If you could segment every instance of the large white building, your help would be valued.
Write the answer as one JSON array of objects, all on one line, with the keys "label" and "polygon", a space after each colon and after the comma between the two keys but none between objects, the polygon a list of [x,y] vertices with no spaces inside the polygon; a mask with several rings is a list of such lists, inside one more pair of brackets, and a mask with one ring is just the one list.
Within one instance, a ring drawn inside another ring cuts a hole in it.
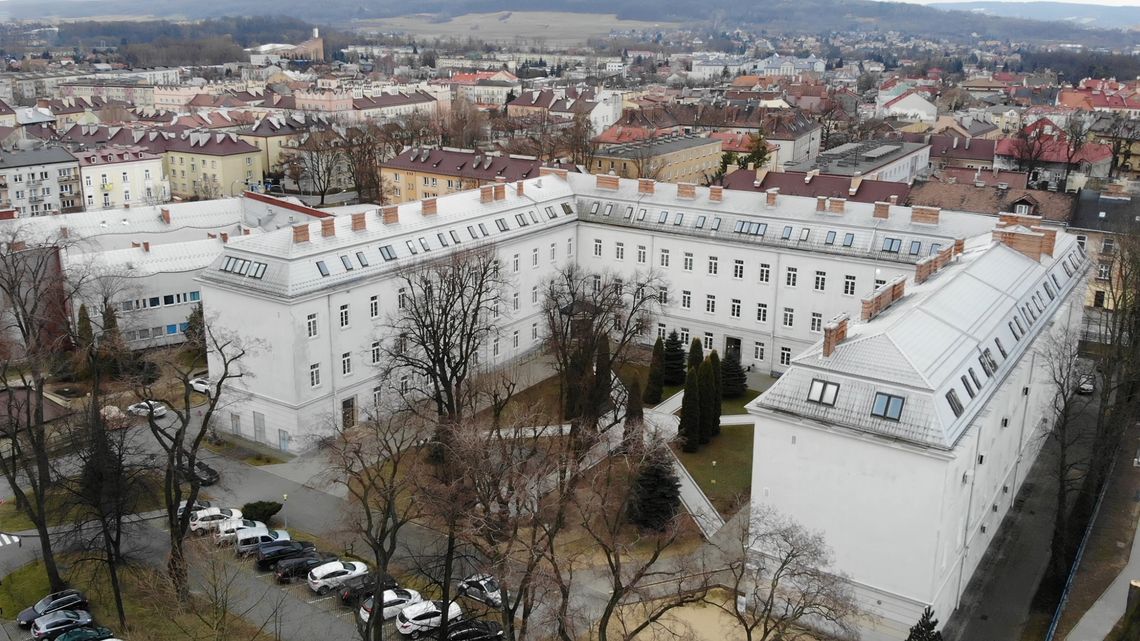
[{"label": "large white building", "polygon": [[646,340],[673,330],[782,378],[749,408],[757,417],[752,496],[824,532],[865,606],[880,618],[864,630],[867,639],[902,639],[925,605],[933,604],[944,620],[950,614],[1037,452],[1039,426],[1049,399],[1032,347],[1045,327],[1065,328],[1081,307],[1070,303],[1087,261],[1073,239],[1029,216],[986,216],[919,207],[736,191],[544,170],[542,177],[316,221],[233,240],[198,279],[207,315],[221,331],[235,332],[257,346],[243,366],[254,374],[234,381],[244,400],[230,407],[225,428],[283,449],[301,449],[337,421],[355,419],[383,390],[374,373],[386,320],[400,299],[398,271],[414,263],[471,246],[493,246],[512,280],[498,337],[487,346],[484,363],[503,363],[540,347],[542,285],[566,262],[619,275],[653,272],[662,279],[660,323]]}]

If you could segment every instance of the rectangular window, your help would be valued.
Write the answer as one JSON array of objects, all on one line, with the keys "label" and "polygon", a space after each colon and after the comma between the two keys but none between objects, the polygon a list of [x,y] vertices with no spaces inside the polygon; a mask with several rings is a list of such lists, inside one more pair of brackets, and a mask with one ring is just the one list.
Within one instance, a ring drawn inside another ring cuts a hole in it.
[{"label": "rectangular window", "polygon": [[342,370],[342,375],[347,376],[352,375],[352,370],[351,353],[347,352],[342,354],[341,360]]},{"label": "rectangular window", "polygon": [[382,258],[386,261],[394,260],[396,257],[393,247],[390,245],[380,247],[380,251]]},{"label": "rectangular window", "polygon": [[817,312],[812,312],[810,322],[810,331],[814,332],[818,332],[822,331],[822,314]]},{"label": "rectangular window", "polygon": [[794,309],[786,307],[783,310],[783,326],[789,328],[793,327],[794,323]]},{"label": "rectangular window", "polygon": [[798,273],[798,269],[794,267],[786,267],[786,277],[785,282],[787,287],[794,287],[797,285]]},{"label": "rectangular window", "polygon": [[516,350],[519,346],[519,330],[514,330],[512,334],[512,347]]},{"label": "rectangular window", "polygon": [[369,306],[370,318],[378,318],[380,314],[378,296],[374,295],[370,297]]},{"label": "rectangular window", "polygon": [[768,307],[766,303],[758,303],[756,310],[756,320],[759,322],[766,323],[768,320]]},{"label": "rectangular window", "polygon": [[1001,354],[1003,358],[1008,358],[1008,354],[1006,350],[1000,340],[1000,338],[995,338],[995,344]]},{"label": "rectangular window", "polygon": [[705,350],[711,350],[713,347],[714,338],[712,333],[705,332],[703,339],[703,345]]},{"label": "rectangular window", "polygon": [[532,323],[532,340],[537,340],[539,337],[538,323]]},{"label": "rectangular window", "polygon": [[976,389],[981,390],[982,385],[974,369],[972,368],[968,368],[968,372],[971,379]]},{"label": "rectangular window", "polygon": [[780,347],[780,364],[784,366],[790,365],[791,357],[791,348],[787,347]]},{"label": "rectangular window", "polygon": [[642,264],[646,263],[646,247],[643,245],[637,245],[637,263]]},{"label": "rectangular window", "polygon": [[683,271],[692,271],[693,267],[693,254],[690,252],[685,252],[683,258]]},{"label": "rectangular window", "polygon": [[505,232],[509,230],[509,225],[505,218],[499,218],[494,221],[497,227],[501,232]]},{"label": "rectangular window", "polygon": [[308,314],[306,320],[307,336],[310,338],[316,337],[318,333],[317,314]]},{"label": "rectangular window", "polygon": [[741,312],[741,301],[738,299],[732,299],[730,307],[730,316],[734,318],[740,318]]},{"label": "rectangular window", "polygon": [[346,271],[350,271],[354,269],[354,265],[348,255],[342,255],[339,257]]},{"label": "rectangular window", "polygon": [[688,328],[682,327],[679,332],[680,337],[683,345],[689,344],[690,338],[690,333]]},{"label": "rectangular window", "polygon": [[882,249],[883,252],[894,253],[899,253],[901,246],[901,239],[887,237],[889,238],[884,238]]},{"label": "rectangular window", "polygon": [[594,252],[594,256],[598,257],[602,257],[602,241],[599,239],[594,239],[594,245],[593,243]]},{"label": "rectangular window", "polygon": [[378,340],[371,343],[371,362],[375,364],[379,363],[381,359],[381,344]]},{"label": "rectangular window", "polygon": [[809,388],[807,399],[810,402],[831,406],[835,405],[839,388],[838,384],[825,381],[818,379],[813,379]]},{"label": "rectangular window", "polygon": [[825,238],[825,245],[833,245],[835,241],[836,237],[836,231],[827,231]]},{"label": "rectangular window", "polygon": [[400,287],[398,290],[397,297],[398,309],[405,309],[407,304],[407,300],[408,296],[405,287]]},{"label": "rectangular window", "polygon": [[691,292],[688,290],[682,290],[681,303],[681,307],[685,309],[691,308]]},{"label": "rectangular window", "polygon": [[624,260],[624,243],[620,242],[615,242],[615,259],[620,260]]},{"label": "rectangular window", "polygon": [[854,233],[846,233],[844,237],[843,244],[844,247],[849,247],[853,246],[854,237]]},{"label": "rectangular window", "polygon": [[659,263],[661,267],[669,267],[669,259],[670,257],[668,249],[661,249]]},{"label": "rectangular window", "polygon": [[320,378],[320,366],[318,363],[310,364],[309,374],[310,380],[310,386],[314,388],[320,386],[321,381]]},{"label": "rectangular window", "polygon": [[826,272],[822,271],[815,271],[814,289],[817,291],[824,291],[826,284]]},{"label": "rectangular window", "polygon": [[667,287],[660,287],[658,293],[658,301],[660,305],[667,305],[669,300],[668,291]]},{"label": "rectangular window", "polygon": [[716,309],[716,299],[715,295],[706,295],[706,313],[715,313]]},{"label": "rectangular window", "polygon": [[964,408],[955,390],[951,390],[946,393],[946,398],[955,417],[960,417],[964,411]]},{"label": "rectangular window", "polygon": [[904,405],[904,398],[895,395],[877,392],[874,397],[871,415],[886,419],[898,421],[901,417],[901,413]]},{"label": "rectangular window", "polygon": [[759,282],[769,282],[770,278],[770,266],[761,262],[759,272]]},{"label": "rectangular window", "polygon": [[792,226],[785,226],[782,231],[781,236],[781,240],[789,240],[792,234],[793,228]]},{"label": "rectangular window", "polygon": [[921,241],[912,241],[910,245],[909,251],[910,255],[919,255],[921,248]]},{"label": "rectangular window", "polygon": [[348,327],[349,323],[349,304],[342,304],[339,308],[339,323],[341,328]]},{"label": "rectangular window", "polygon": [[718,258],[714,256],[710,256],[708,260],[708,275],[718,275]]},{"label": "rectangular window", "polygon": [[992,377],[997,369],[997,364],[995,359],[993,358],[992,353],[988,348],[985,348],[979,358],[979,362],[982,367],[984,374],[988,377]]},{"label": "rectangular window", "polygon": [[765,344],[762,342],[754,342],[754,360],[765,360]]}]

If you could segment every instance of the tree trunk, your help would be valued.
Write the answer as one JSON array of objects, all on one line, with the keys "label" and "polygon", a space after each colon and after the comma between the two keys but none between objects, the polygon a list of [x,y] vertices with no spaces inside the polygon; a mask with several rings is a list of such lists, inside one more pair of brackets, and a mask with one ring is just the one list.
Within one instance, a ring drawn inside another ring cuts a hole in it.
[{"label": "tree trunk", "polygon": [[109,573],[110,581],[120,628],[126,628],[126,618],[118,572],[118,552],[116,551],[107,527],[103,524],[103,531],[105,558]]},{"label": "tree trunk", "polygon": [[167,567],[168,575],[179,601],[184,602],[189,598],[188,571],[183,545],[183,541],[176,531],[171,531],[170,536],[171,549]]},{"label": "tree trunk", "polygon": [[43,564],[50,584],[51,592],[57,592],[66,588],[66,585],[60,576],[57,563],[49,536],[49,532],[46,523],[46,519],[41,516],[36,528],[38,535]]}]

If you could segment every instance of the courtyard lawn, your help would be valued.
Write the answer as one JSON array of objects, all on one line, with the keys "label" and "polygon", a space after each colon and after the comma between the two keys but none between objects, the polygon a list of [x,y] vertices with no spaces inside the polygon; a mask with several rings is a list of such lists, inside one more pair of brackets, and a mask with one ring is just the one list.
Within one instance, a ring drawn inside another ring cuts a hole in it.
[{"label": "courtyard lawn", "polygon": [[762,392],[755,390],[747,389],[743,395],[734,399],[722,399],[722,416],[747,414],[744,406],[758,396]]},{"label": "courtyard lawn", "polygon": [[722,427],[722,433],[695,453],[683,453],[678,443],[673,444],[674,452],[701,489],[724,518],[729,518],[742,505],[746,503],[750,493],[752,466],[753,425],[730,425]]}]

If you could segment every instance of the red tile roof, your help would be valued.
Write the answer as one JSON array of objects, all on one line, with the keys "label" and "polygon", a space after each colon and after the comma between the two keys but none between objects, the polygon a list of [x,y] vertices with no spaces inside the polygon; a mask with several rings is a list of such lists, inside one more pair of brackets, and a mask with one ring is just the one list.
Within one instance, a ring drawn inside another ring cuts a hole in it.
[{"label": "red tile roof", "polygon": [[493,181],[498,177],[503,177],[508,181],[515,181],[537,176],[542,163],[536,158],[487,155],[472,151],[454,149],[432,149],[413,147],[380,164],[381,168],[428,172],[483,181]]}]

